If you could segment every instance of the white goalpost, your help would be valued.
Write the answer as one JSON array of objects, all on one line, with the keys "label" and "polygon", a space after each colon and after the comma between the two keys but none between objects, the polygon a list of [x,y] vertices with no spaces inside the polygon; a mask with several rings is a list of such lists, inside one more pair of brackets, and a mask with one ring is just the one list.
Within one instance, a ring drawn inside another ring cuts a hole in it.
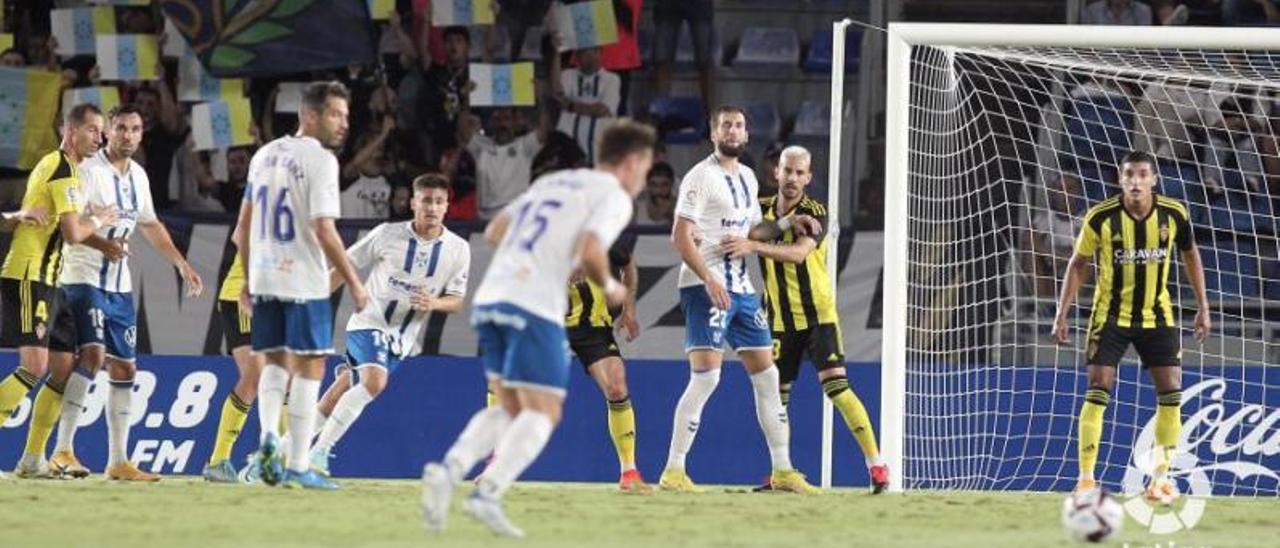
[{"label": "white goalpost", "polygon": [[[1071,345],[1055,346],[1049,335],[1064,266],[1085,209],[1116,191],[1116,161],[1131,149],[1150,151],[1159,159],[1159,191],[1188,205],[1207,278],[1213,333],[1202,347],[1190,335],[1196,304],[1179,259],[1170,271],[1170,292],[1183,343],[1183,426],[1173,478],[1194,495],[1277,496],[1280,492],[1280,356],[1280,224],[1274,212],[1280,205],[1280,29],[894,23],[887,28],[886,153],[882,367],[879,434],[893,489],[1056,491],[1071,490],[1078,474],[1075,424],[1087,382],[1083,361],[1084,334],[1094,286],[1082,288],[1072,311]],[[1096,470],[1104,487],[1127,490],[1146,473],[1145,453],[1153,444],[1154,389],[1131,350],[1118,368]],[[842,71],[833,69],[833,130],[836,126]],[[839,131],[832,131],[831,175],[838,175]],[[828,477],[829,413],[824,413],[824,486]],[[835,55],[842,60],[844,23],[836,23]],[[832,227],[839,186],[832,184]]]}]

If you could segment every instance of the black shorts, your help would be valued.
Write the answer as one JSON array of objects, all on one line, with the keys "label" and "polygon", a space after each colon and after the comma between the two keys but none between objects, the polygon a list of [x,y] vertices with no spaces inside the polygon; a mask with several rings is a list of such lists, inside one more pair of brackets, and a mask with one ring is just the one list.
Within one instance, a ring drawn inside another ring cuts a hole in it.
[{"label": "black shorts", "polygon": [[251,321],[250,316],[241,314],[239,301],[232,301],[218,300],[217,304],[220,314],[222,328],[226,345],[226,350],[229,355],[237,347],[251,345]]},{"label": "black shorts", "polygon": [[1181,350],[1181,340],[1177,327],[1135,328],[1122,328],[1109,323],[1089,333],[1086,352],[1087,364],[1113,367],[1117,366],[1131,343],[1140,356],[1143,368],[1173,366],[1180,366]]},{"label": "black shorts", "polygon": [[603,359],[611,357],[621,357],[612,327],[575,327],[566,329],[570,347],[588,373],[591,365]]},{"label": "black shorts", "polygon": [[73,308],[67,304],[67,298],[62,288],[54,288],[52,292],[54,296],[49,305],[53,319],[50,323],[50,327],[48,331],[46,344],[49,351],[54,352],[77,353],[81,342],[77,340],[77,329]]},{"label": "black shorts", "polygon": [[47,348],[48,344],[51,320],[53,316],[56,297],[55,288],[38,281],[3,278],[0,281],[0,345],[6,348],[37,347]]},{"label": "black shorts", "polygon": [[806,356],[819,371],[844,366],[843,345],[839,326],[835,324],[822,324],[808,329],[795,331],[776,331],[772,333],[774,360],[779,370],[780,384],[790,384],[797,378],[801,362]]}]

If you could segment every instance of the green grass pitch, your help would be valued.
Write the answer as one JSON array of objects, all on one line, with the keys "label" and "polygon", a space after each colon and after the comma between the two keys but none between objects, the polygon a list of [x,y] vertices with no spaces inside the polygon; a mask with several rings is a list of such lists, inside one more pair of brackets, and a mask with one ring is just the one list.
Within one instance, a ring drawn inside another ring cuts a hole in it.
[{"label": "green grass pitch", "polygon": [[[611,484],[517,484],[506,501],[510,517],[529,534],[522,542],[497,539],[461,513],[456,502],[445,534],[430,535],[421,528],[417,481],[342,480],[339,492],[307,492],[252,486],[203,484],[199,479],[170,477],[154,485],[113,484],[95,477],[78,481],[40,481],[0,480],[0,545],[16,547],[61,546],[127,547],[366,546],[580,546],[587,547],[770,546],[805,547],[834,546],[1068,546],[1058,520],[1061,494],[950,493],[921,492],[872,496],[864,490],[837,490],[818,496],[746,493],[744,488],[712,487],[707,494],[634,496],[617,493]],[[1280,499],[1215,499],[1210,499],[1203,519],[1193,530],[1168,536],[1150,535],[1131,519],[1113,545],[1193,547],[1276,546],[1276,516],[1280,514]]]}]

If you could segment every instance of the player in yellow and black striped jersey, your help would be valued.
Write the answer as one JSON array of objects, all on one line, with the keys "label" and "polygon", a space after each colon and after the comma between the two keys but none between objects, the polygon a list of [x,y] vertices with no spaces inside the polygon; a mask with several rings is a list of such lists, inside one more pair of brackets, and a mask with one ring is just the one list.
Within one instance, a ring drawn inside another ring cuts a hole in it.
[{"label": "player in yellow and black striped jersey", "polygon": [[246,274],[239,253],[233,253],[234,259],[222,280],[217,301],[227,352],[232,355],[239,374],[236,384],[223,403],[213,451],[203,473],[204,480],[219,483],[231,483],[239,481],[236,470],[230,459],[233,448],[256,397],[258,379],[265,364],[265,355],[252,353],[250,344],[251,320],[249,312],[242,308],[240,300]]},{"label": "player in yellow and black striped jersey", "polygon": [[1146,495],[1153,500],[1176,496],[1176,487],[1165,477],[1181,430],[1180,336],[1168,284],[1174,253],[1180,254],[1195,295],[1198,309],[1194,321],[1196,340],[1203,341],[1210,329],[1203,270],[1187,208],[1182,202],[1157,194],[1158,172],[1156,157],[1144,152],[1131,152],[1120,165],[1121,194],[1102,201],[1086,213],[1076,244],[1076,250],[1068,264],[1053,330],[1058,344],[1068,343],[1068,313],[1078,291],[1096,262],[1098,276],[1088,330],[1086,355],[1089,384],[1079,421],[1079,491],[1096,487],[1094,471],[1101,438],[1103,414],[1109,402],[1116,367],[1131,343],[1135,347],[1158,392],[1156,420],[1156,469]]},{"label": "player in yellow and black striped jersey", "polygon": [[[0,346],[18,349],[20,366],[0,381],[0,417],[8,417],[38,379],[45,374],[48,363],[48,322],[54,317],[55,289],[61,263],[62,243],[81,243],[110,246],[109,241],[89,241],[98,227],[114,222],[115,212],[111,210],[84,214],[76,168],[81,161],[96,152],[103,135],[104,119],[99,109],[90,103],[71,107],[64,121],[62,131],[63,139],[59,149],[46,154],[37,164],[29,176],[22,206],[23,211],[42,210],[48,216],[43,224],[24,223],[15,229],[10,249],[0,270]],[[20,470],[19,475],[38,471]],[[48,409],[56,418],[57,409]]]},{"label": "player in yellow and black striped jersey", "polygon": [[611,311],[606,304],[604,289],[586,280],[569,283],[569,306],[565,319],[565,325],[570,348],[603,392],[608,405],[608,427],[618,455],[621,474],[619,482],[620,489],[631,492],[645,492],[649,490],[635,464],[636,429],[634,412],[627,385],[625,367],[614,334],[615,328],[625,329],[628,340],[632,340],[639,335],[639,327],[635,315],[635,300],[639,275],[632,255],[636,241],[635,235],[623,233],[609,250],[609,259],[614,275],[628,287],[628,299],[621,310]]},{"label": "player in yellow and black striped jersey", "polygon": [[831,280],[827,269],[828,239],[822,236],[827,227],[827,211],[822,204],[805,194],[805,187],[812,181],[811,154],[803,147],[791,146],[783,150],[777,165],[778,195],[760,199],[763,221],[780,223],[784,219],[806,216],[816,221],[821,228],[816,235],[790,226],[770,242],[739,240],[726,243],[726,252],[736,255],[753,252],[758,255],[765,282],[765,303],[771,325],[775,360],[779,371],[781,395],[784,406],[788,403],[791,386],[797,377],[802,359],[808,357],[817,370],[824,392],[840,412],[863,453],[869,468],[875,493],[881,493],[888,485],[888,471],[880,457],[871,422],[865,408],[850,386],[844,366],[843,346]]}]

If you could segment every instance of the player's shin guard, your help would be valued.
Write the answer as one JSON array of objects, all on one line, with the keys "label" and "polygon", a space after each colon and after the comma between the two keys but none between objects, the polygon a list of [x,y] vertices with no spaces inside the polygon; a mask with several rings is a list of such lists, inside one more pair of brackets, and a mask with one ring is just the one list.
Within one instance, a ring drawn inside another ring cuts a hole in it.
[{"label": "player's shin guard", "polygon": [[214,448],[210,458],[210,465],[229,459],[236,441],[246,420],[250,407],[234,391],[228,395],[223,404]]},{"label": "player's shin guard", "polygon": [[278,365],[268,364],[262,368],[259,381],[258,392],[258,406],[260,430],[260,441],[265,440],[268,433],[279,435],[278,429],[286,392],[289,384],[289,371]]},{"label": "player's shin guard", "polygon": [[58,419],[63,397],[62,392],[46,383],[38,392],[34,402],[24,454],[45,456],[48,439]]},{"label": "player's shin guard", "polygon": [[617,402],[612,401],[608,402],[608,427],[618,455],[621,473],[635,468],[635,454],[636,436],[635,417],[632,402],[628,396]]},{"label": "player's shin guard", "polygon": [[132,378],[128,380],[110,380],[110,388],[108,396],[108,406],[107,422],[109,438],[108,449],[108,468],[127,463],[128,459],[127,453],[130,424],[129,417],[132,400],[134,382]]},{"label": "player's shin guard", "polygon": [[7,418],[11,416],[25,396],[29,393],[31,388],[40,380],[34,375],[20,367],[0,381],[0,418]]},{"label": "player's shin guard", "polygon": [[494,450],[512,423],[512,418],[501,405],[483,408],[472,417],[454,444],[445,455],[444,464],[453,482],[458,483],[462,481],[467,473],[483,458]]},{"label": "player's shin guard", "polygon": [[325,421],[315,445],[315,449],[327,454],[358,418],[364,409],[374,398],[363,385],[356,385],[347,390],[335,405],[329,418]]},{"label": "player's shin guard", "polygon": [[1099,388],[1089,388],[1085,396],[1085,402],[1080,412],[1079,423],[1078,457],[1079,461],[1079,478],[1083,480],[1093,480],[1100,443],[1103,423],[1103,416],[1109,403],[1110,396],[1107,390]]},{"label": "player's shin guard", "polygon": [[878,465],[881,461],[873,427],[866,409],[858,397],[850,388],[848,380],[845,376],[838,376],[823,380],[821,388],[841,415],[860,448],[868,465]]},{"label": "player's shin guard", "polygon": [[478,488],[482,495],[491,498],[500,498],[526,468],[536,459],[548,442],[554,427],[550,417],[540,412],[525,409],[512,422],[495,449],[495,458],[487,470]]},{"label": "player's shin guard", "polygon": [[290,436],[287,448],[288,454],[287,465],[289,470],[299,473],[308,471],[310,442],[312,438],[314,421],[320,390],[321,381],[317,379],[309,379],[295,376],[289,389],[288,401],[288,409]]},{"label": "player's shin guard", "polygon": [[750,375],[755,399],[756,414],[761,428],[765,435],[774,470],[789,470],[793,469],[789,454],[789,428],[787,411],[782,405],[779,393],[779,374],[777,368],[771,366],[763,371]]},{"label": "player's shin guard", "polygon": [[92,382],[92,378],[82,369],[76,367],[68,378],[63,390],[57,429],[58,436],[54,451],[65,451],[74,453],[74,439],[88,389]]},{"label": "player's shin guard", "polygon": [[1167,472],[1176,448],[1181,429],[1181,389],[1158,394],[1158,402],[1156,414],[1155,442],[1156,478],[1161,477]]},{"label": "player's shin guard", "polygon": [[686,457],[693,443],[700,424],[700,417],[706,402],[717,386],[720,378],[720,368],[704,371],[691,371],[689,382],[675,409],[671,443],[666,468],[671,469],[684,469]]}]

